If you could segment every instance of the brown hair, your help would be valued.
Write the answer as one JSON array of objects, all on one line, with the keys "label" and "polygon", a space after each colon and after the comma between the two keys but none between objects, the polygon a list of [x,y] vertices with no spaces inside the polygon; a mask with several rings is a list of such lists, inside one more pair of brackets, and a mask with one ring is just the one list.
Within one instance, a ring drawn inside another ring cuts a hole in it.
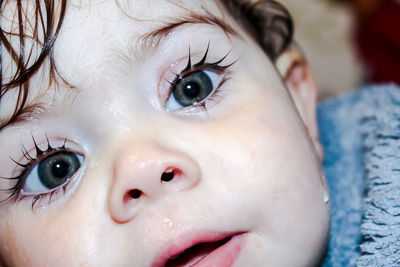
[{"label": "brown hair", "polygon": [[[25,112],[30,80],[45,62],[49,62],[49,84],[55,81],[57,77],[63,79],[58,73],[54,60],[52,49],[62,25],[67,6],[67,0],[37,0],[31,1],[13,0],[0,0],[1,19],[4,20],[3,13],[11,1],[15,8],[14,13],[15,21],[11,22],[10,29],[17,25],[14,30],[7,30],[3,29],[3,22],[0,34],[0,105],[3,96],[12,89],[16,89],[18,93],[17,103],[9,121],[16,121]],[[291,16],[285,8],[276,1],[268,0],[220,0],[219,2],[240,25],[260,46],[270,58],[274,62],[281,53],[286,50],[292,41],[293,33],[293,24]],[[16,65],[15,72],[3,80],[3,58],[5,52],[11,59],[11,63]],[[34,21],[28,21],[28,4],[33,5]],[[40,46],[40,53],[33,59],[36,48]],[[29,47],[25,44],[28,39],[34,44]],[[17,47],[11,40],[18,37]],[[28,34],[27,31],[28,24],[32,28]]]},{"label": "brown hair", "polygon": [[279,55],[289,47],[293,40],[294,27],[291,15],[283,5],[273,0],[222,0],[221,3],[230,14],[240,25],[260,46],[272,61],[275,62]]},{"label": "brown hair", "polygon": [[[12,3],[16,8],[13,15],[15,19],[11,22],[10,31],[3,29],[3,22],[0,33],[0,86],[0,105],[3,96],[11,89],[17,88],[18,92],[18,96],[14,111],[10,119],[11,122],[20,116],[25,107],[29,90],[29,82],[32,77],[39,70],[47,59],[50,63],[50,84],[53,80],[57,71],[52,52],[53,46],[61,27],[65,14],[67,1],[36,0],[31,3],[27,1],[22,4],[22,0],[17,0]],[[11,60],[11,64],[15,64],[16,68],[15,72],[11,74],[11,77],[7,77],[5,82],[3,75],[3,53],[7,53]],[[8,0],[1,0],[0,6],[1,20],[4,19],[3,15],[10,1]],[[33,4],[34,21],[28,21],[27,9],[29,4]],[[40,46],[40,52],[35,59],[32,59],[36,46]],[[18,38],[18,45],[16,48],[11,41],[14,38]],[[34,44],[27,48],[26,42],[29,40]],[[27,34],[28,25],[33,28]],[[12,25],[18,25],[14,31]]]}]

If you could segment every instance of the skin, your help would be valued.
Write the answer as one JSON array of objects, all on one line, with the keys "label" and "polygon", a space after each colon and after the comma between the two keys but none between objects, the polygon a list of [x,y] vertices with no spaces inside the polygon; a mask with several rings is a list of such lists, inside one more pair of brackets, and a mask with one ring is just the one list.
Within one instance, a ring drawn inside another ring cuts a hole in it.
[{"label": "skin", "polygon": [[[32,134],[41,149],[47,147],[46,134],[54,148],[61,146],[66,138],[68,149],[84,156],[82,166],[66,189],[66,193],[55,194],[49,204],[48,197],[32,206],[32,196],[16,202],[11,200],[0,205],[0,250],[5,262],[13,266],[149,266],[162,248],[188,232],[246,232],[242,249],[234,266],[316,266],[324,251],[328,232],[329,206],[326,202],[326,188],[316,149],[319,145],[315,135],[314,103],[307,100],[308,93],[299,93],[296,88],[308,89],[302,79],[288,92],[279,74],[262,50],[225,15],[225,20],[240,34],[228,36],[220,27],[203,24],[189,24],[177,29],[156,48],[142,50],[134,45],[138,38],[158,26],[165,18],[182,16],[190,10],[205,13],[197,1],[185,1],[186,10],[168,1],[158,1],[149,8],[149,1],[138,0],[118,7],[114,1],[104,1],[88,4],[71,1],[64,24],[54,49],[58,69],[75,89],[71,89],[61,83],[57,90],[44,86],[45,68],[32,79],[30,97],[32,101],[40,97],[49,106],[26,122],[8,127],[0,132],[0,150],[8,152],[0,154],[0,176],[11,177],[21,169],[9,157],[23,162],[22,145],[35,157]],[[170,80],[187,65],[189,43],[193,62],[198,62],[211,41],[207,62],[217,61],[231,51],[223,63],[238,61],[229,68],[229,80],[224,83],[218,96],[206,102],[207,111],[195,107],[169,112],[165,108]],[[14,91],[5,96],[0,115],[4,116],[13,110]],[[160,177],[167,167],[179,169],[180,173],[170,182],[161,182]],[[127,191],[138,188],[144,194],[138,199],[125,201]],[[221,10],[207,2],[207,8],[216,16],[222,18]],[[0,188],[7,188],[11,181],[1,180]],[[8,195],[3,191],[0,196],[3,200]]]}]

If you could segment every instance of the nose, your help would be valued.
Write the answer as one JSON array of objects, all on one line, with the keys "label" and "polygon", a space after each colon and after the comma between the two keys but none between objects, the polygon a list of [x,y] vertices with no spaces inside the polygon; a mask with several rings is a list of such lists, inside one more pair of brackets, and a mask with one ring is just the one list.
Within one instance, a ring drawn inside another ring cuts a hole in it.
[{"label": "nose", "polygon": [[129,143],[119,150],[114,158],[113,167],[113,179],[108,198],[108,206],[110,214],[113,220],[119,223],[124,223],[129,221],[134,218],[139,211],[154,203],[154,200],[160,200],[168,194],[178,194],[179,192],[189,190],[199,182],[201,174],[200,169],[196,161],[187,154],[181,151],[173,151],[159,144],[152,142],[140,141],[142,142]]}]

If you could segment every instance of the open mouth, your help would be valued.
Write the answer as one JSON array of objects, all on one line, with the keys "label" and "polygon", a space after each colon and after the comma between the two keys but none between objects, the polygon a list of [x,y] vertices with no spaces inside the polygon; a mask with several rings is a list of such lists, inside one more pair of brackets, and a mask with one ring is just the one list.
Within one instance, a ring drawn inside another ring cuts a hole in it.
[{"label": "open mouth", "polygon": [[212,252],[225,244],[231,240],[231,237],[230,237],[214,242],[210,242],[200,243],[189,248],[185,250],[180,254],[173,257],[166,262],[165,267],[187,267],[192,266],[199,262],[208,255]]},{"label": "open mouth", "polygon": [[183,235],[179,238],[169,241],[162,250],[151,266],[154,267],[187,267],[191,266],[200,267],[208,266],[231,267],[236,260],[245,242],[247,236],[245,232],[227,233],[207,233],[191,232]]}]

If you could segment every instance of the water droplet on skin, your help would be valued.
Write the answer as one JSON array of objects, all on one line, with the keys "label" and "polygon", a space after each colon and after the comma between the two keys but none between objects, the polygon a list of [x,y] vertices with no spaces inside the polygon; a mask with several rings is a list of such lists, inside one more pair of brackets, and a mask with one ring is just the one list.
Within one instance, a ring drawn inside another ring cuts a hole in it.
[{"label": "water droplet on skin", "polygon": [[329,189],[327,183],[325,174],[321,170],[320,176],[322,188],[322,193],[323,203],[326,204],[329,202],[330,198],[329,193]]},{"label": "water droplet on skin", "polygon": [[35,212],[41,212],[43,211],[48,207],[44,204],[46,203],[40,203],[40,206],[35,207]]},{"label": "water droplet on skin", "polygon": [[98,162],[94,160],[90,162],[89,167],[91,169],[92,169],[98,166]]},{"label": "water droplet on skin", "polygon": [[330,198],[329,194],[326,190],[322,191],[324,192],[323,195],[323,202],[326,204],[329,202]]},{"label": "water droplet on skin", "polygon": [[171,64],[170,65],[171,69],[173,67],[179,63],[179,61],[177,61]]},{"label": "water droplet on skin", "polygon": [[163,220],[163,222],[162,226],[168,228],[172,226],[173,224],[173,223],[170,219],[166,218]]}]

